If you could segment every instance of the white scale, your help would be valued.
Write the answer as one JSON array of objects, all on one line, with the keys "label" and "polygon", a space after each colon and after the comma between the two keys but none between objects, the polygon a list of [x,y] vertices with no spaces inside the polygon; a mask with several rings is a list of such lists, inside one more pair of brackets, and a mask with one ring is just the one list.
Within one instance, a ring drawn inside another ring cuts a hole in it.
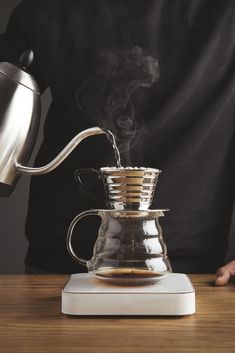
[{"label": "white scale", "polygon": [[82,316],[87,315],[189,315],[195,313],[195,290],[188,276],[184,274],[176,273],[172,273],[167,277],[160,280],[154,284],[141,286],[119,286],[106,283],[96,279],[93,275],[87,274],[73,274],[62,292],[62,313],[70,315],[78,315]]}]

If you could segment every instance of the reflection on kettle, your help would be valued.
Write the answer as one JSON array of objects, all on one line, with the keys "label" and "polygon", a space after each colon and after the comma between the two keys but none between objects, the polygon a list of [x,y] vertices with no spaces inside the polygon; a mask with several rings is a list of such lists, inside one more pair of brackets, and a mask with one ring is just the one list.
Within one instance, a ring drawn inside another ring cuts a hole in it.
[{"label": "reflection on kettle", "polygon": [[27,72],[27,68],[32,64],[33,58],[33,52],[30,50],[23,53],[20,58],[18,66],[6,62],[0,63],[0,158],[0,196],[9,196],[21,174],[40,175],[48,173],[56,168],[76,147],[82,140],[92,135],[105,134],[103,130],[98,127],[91,128],[83,131],[76,135],[62,151],[48,165],[38,168],[30,168],[25,166],[30,157],[35,144],[40,120],[40,94],[38,86],[34,78]]}]

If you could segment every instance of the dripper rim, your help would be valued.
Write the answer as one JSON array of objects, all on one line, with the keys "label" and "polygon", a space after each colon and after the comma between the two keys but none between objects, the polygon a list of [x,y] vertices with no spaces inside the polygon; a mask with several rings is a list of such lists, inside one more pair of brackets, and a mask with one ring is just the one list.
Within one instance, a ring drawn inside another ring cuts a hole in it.
[{"label": "dripper rim", "polygon": [[161,170],[156,168],[148,167],[101,167],[100,170],[102,171],[106,171],[110,172],[115,171],[141,171],[161,173],[163,171]]},{"label": "dripper rim", "polygon": [[157,218],[159,217],[163,217],[165,216],[165,212],[169,211],[169,209],[147,210],[126,210],[108,209],[97,209],[99,215],[103,214],[104,215],[106,214],[111,216],[112,217],[134,218],[149,217]]},{"label": "dripper rim", "polygon": [[151,214],[156,213],[160,213],[164,214],[164,212],[168,212],[171,210],[169,209],[155,209],[137,210],[127,210],[109,209],[97,209],[98,212],[111,213],[123,213],[131,215],[132,214],[140,215],[144,213],[147,213]]}]

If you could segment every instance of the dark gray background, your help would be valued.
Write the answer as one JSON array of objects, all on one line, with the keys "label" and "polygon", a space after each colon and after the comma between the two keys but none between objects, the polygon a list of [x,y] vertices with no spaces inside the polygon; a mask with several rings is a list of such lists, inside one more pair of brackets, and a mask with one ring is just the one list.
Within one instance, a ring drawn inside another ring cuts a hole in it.
[{"label": "dark gray background", "polygon": [[[29,182],[29,177],[25,176],[21,178],[21,179],[16,189],[11,197],[7,199],[0,198],[0,227],[1,231],[0,248],[0,273],[24,273],[24,258],[27,248],[27,243],[24,234],[24,227],[27,209]],[[12,10],[21,0],[0,0],[0,32],[3,32],[5,28]],[[44,119],[50,103],[50,94],[48,89],[42,97],[42,120],[38,140],[32,157],[30,163],[32,163],[41,141],[43,137],[42,134],[42,127]],[[230,249],[226,260],[235,259],[235,222],[234,220],[231,232],[231,237]]]}]

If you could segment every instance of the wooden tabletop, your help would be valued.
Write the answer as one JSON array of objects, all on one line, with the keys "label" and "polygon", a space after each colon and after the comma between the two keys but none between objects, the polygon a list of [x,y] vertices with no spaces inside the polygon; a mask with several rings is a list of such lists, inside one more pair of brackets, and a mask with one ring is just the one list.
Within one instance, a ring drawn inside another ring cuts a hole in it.
[{"label": "wooden tabletop", "polygon": [[180,317],[72,317],[61,314],[61,291],[68,280],[68,276],[62,275],[0,275],[0,352],[7,353],[61,353],[142,353],[191,353],[198,352],[202,353],[235,352],[235,284],[230,284],[225,287],[213,287],[213,275],[191,275],[190,277],[196,290],[196,298],[197,310],[195,315]]}]

